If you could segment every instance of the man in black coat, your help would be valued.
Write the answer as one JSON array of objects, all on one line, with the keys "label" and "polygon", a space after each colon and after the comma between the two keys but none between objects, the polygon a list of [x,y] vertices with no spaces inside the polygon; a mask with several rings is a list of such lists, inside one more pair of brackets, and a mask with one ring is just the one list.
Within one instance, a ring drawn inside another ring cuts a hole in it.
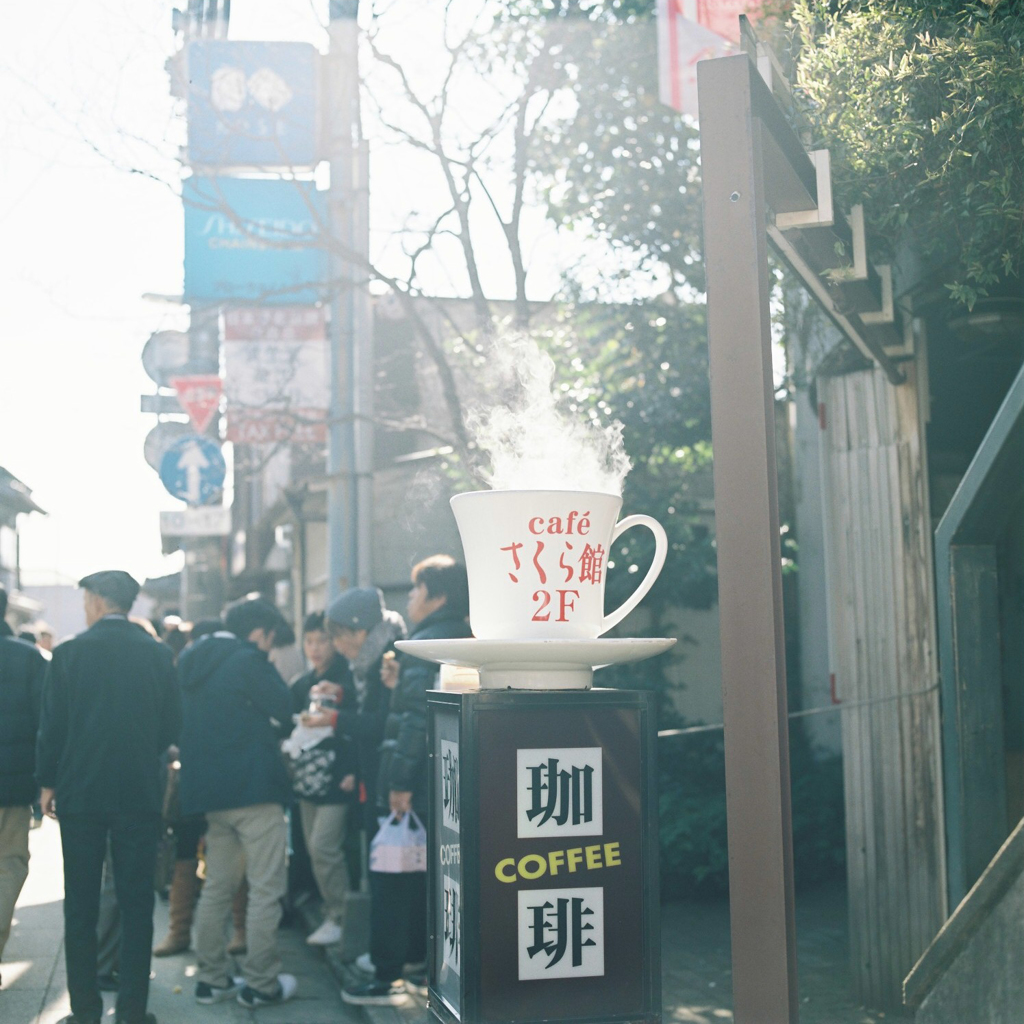
[{"label": "man in black coat", "polygon": [[[289,689],[267,657],[285,620],[274,606],[260,597],[238,601],[225,612],[224,628],[189,646],[178,659],[184,714],[180,748],[181,757],[180,798],[184,814],[206,814],[206,876],[195,917],[195,948],[198,959],[195,999],[207,1005],[233,998],[249,1009],[284,1002],[296,993],[295,976],[284,974],[275,938],[287,885],[287,827],[284,810],[291,797],[291,786],[278,745],[291,728],[292,700]],[[226,923],[244,872],[249,888],[246,928],[247,954],[242,966],[244,985],[232,977],[227,951]]]},{"label": "man in black coat", "polygon": [[161,756],[177,738],[180,725],[180,703],[171,651],[126,618],[140,587],[127,572],[104,570],[81,579],[88,630],[56,648],[46,676],[38,741],[36,770],[44,813],[60,822],[64,864],[65,954],[73,1024],[99,1024],[104,1008],[97,984],[97,924],[103,863],[109,837],[122,927],[116,1019],[121,1024],[152,1024],[156,1019],[147,1010],[153,926],[154,876],[162,807]]},{"label": "man in black coat", "polygon": [[[428,776],[426,730],[427,691],[437,684],[438,666],[403,653],[392,663],[385,662],[383,681],[392,691],[376,789],[379,811],[400,818],[413,811],[425,824]],[[376,980],[347,986],[341,995],[345,1002],[358,1005],[401,1005],[409,999],[402,973],[405,964],[423,964],[426,954],[426,872],[390,873],[375,872],[370,865],[371,923],[370,955]],[[435,555],[414,566],[406,614],[412,629],[409,640],[466,638],[471,635],[468,623],[468,588],[465,568],[446,555]],[[422,966],[411,980],[422,985]]]},{"label": "man in black coat", "polygon": [[7,606],[7,592],[0,584],[0,959],[8,938],[15,905],[28,873],[31,806],[38,792],[34,777],[35,749],[46,660],[35,646],[15,638],[4,618]]}]

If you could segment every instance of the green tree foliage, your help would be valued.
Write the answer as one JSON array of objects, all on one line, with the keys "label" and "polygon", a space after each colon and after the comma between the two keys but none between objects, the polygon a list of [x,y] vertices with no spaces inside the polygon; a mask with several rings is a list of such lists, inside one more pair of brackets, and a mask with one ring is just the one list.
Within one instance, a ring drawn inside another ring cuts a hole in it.
[{"label": "green tree foliage", "polygon": [[832,149],[835,193],[842,208],[861,201],[879,239],[903,240],[908,237],[946,274],[951,296],[969,305],[1020,273],[1024,244],[1024,6],[1014,0],[862,0],[858,2],[798,4],[794,14],[800,37],[795,78],[818,144]]}]

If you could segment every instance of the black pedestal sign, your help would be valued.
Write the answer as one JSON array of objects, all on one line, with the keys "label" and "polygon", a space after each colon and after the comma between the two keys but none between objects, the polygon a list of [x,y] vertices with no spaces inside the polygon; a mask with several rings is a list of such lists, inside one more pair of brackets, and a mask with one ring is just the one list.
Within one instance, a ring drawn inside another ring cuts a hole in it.
[{"label": "black pedestal sign", "polygon": [[547,692],[507,690],[460,694],[432,691],[428,697],[431,777],[428,864],[430,1010],[444,1024],[559,1021],[588,1022],[656,1022],[661,1016],[655,751],[656,727],[649,693],[607,690]]}]

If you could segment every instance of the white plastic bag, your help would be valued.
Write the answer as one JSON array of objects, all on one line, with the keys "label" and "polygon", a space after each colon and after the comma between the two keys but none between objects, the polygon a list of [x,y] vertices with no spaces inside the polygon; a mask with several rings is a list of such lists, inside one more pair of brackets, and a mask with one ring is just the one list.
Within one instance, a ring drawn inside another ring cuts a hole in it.
[{"label": "white plastic bag", "polygon": [[383,873],[402,873],[427,871],[426,831],[416,814],[410,811],[399,819],[394,813],[382,820],[380,826],[370,845],[370,871]]}]

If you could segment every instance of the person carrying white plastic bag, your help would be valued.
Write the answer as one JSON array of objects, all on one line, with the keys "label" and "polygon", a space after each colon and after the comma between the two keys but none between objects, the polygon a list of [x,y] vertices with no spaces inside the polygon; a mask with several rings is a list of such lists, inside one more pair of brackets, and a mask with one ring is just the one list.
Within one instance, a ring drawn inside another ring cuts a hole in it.
[{"label": "person carrying white plastic bag", "polygon": [[427,861],[426,830],[416,813],[411,811],[400,817],[394,813],[380,819],[380,827],[370,844],[370,871],[393,874],[427,871]]}]

